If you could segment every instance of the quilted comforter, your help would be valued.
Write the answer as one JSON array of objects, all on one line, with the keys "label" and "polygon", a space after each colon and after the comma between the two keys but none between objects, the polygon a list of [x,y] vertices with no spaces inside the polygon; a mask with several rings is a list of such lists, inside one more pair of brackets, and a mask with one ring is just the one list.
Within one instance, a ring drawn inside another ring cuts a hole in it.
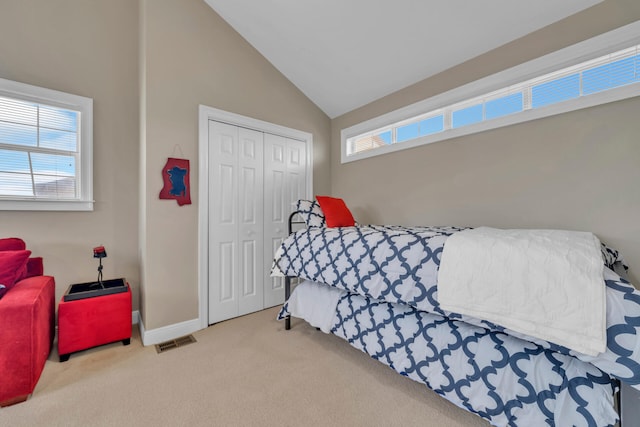
[{"label": "quilted comforter", "polygon": [[559,344],[576,351],[594,356],[606,350],[606,311],[601,242],[593,233],[563,230],[518,229],[506,230],[484,227],[459,231],[448,238],[441,257],[438,273],[438,299],[441,309],[489,321],[520,333]]},{"label": "quilted comforter", "polygon": [[614,250],[603,246],[604,273],[607,313],[606,319],[607,347],[605,351],[595,356],[586,355],[556,344],[518,333],[487,321],[442,310],[437,299],[437,277],[440,258],[446,238],[465,228],[453,227],[360,226],[356,227],[328,228],[312,227],[292,233],[282,244],[275,256],[272,275],[298,277],[325,284],[378,301],[406,305],[416,310],[443,316],[450,320],[458,320],[496,332],[501,332],[536,344],[557,353],[573,356],[592,365],[640,390],[640,292],[610,269],[620,260]]}]

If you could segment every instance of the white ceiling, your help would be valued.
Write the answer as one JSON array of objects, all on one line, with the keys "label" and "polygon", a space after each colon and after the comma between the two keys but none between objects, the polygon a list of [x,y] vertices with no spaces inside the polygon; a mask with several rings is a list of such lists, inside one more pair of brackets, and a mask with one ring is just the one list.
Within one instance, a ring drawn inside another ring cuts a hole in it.
[{"label": "white ceiling", "polygon": [[502,45],[598,3],[603,0],[329,0],[204,0],[227,22],[331,118],[336,117]]}]

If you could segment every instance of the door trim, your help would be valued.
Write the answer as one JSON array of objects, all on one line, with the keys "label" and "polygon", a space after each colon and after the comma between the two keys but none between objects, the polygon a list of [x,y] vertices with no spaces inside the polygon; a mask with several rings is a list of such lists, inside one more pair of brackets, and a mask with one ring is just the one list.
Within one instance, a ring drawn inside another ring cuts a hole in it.
[{"label": "door trim", "polygon": [[208,121],[212,120],[302,141],[306,143],[307,162],[308,166],[307,170],[306,191],[307,197],[312,197],[313,191],[313,135],[310,133],[229,112],[200,104],[199,109],[199,131],[198,214],[198,286],[199,310],[198,320],[202,330],[208,326],[208,244],[209,190],[208,186],[209,166],[208,162],[209,150],[209,136]]}]

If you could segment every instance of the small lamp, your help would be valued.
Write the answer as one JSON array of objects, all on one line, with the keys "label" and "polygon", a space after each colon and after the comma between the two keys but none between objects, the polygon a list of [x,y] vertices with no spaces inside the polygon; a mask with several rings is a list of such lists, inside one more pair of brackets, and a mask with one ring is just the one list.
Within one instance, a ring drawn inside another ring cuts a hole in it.
[{"label": "small lamp", "polygon": [[102,262],[102,258],[106,258],[107,256],[106,250],[105,250],[104,246],[93,247],[93,257],[99,259],[98,274],[98,283],[102,289],[104,287],[102,279],[103,277],[102,271],[103,269]]}]

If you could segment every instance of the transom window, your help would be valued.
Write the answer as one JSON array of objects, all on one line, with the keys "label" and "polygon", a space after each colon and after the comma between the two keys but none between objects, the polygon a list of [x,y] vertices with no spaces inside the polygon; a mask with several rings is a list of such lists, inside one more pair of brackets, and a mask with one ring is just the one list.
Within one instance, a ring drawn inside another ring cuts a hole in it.
[{"label": "transom window", "polygon": [[[640,30],[640,23],[634,23],[578,45],[570,47],[506,71],[385,115],[342,130],[342,162],[346,162],[508,125],[639,95],[640,87],[640,40],[637,35]],[[585,60],[585,48],[591,52],[592,59]],[[557,65],[567,63],[573,57],[577,58],[572,65]],[[530,76],[525,79],[518,80],[518,76]],[[630,47],[619,48],[623,43]],[[547,72],[535,72],[536,68]],[[475,92],[481,95],[468,96]],[[403,116],[409,118],[397,120]]]},{"label": "transom window", "polygon": [[92,99],[0,79],[0,209],[15,210],[92,210],[91,154],[92,150]]}]

